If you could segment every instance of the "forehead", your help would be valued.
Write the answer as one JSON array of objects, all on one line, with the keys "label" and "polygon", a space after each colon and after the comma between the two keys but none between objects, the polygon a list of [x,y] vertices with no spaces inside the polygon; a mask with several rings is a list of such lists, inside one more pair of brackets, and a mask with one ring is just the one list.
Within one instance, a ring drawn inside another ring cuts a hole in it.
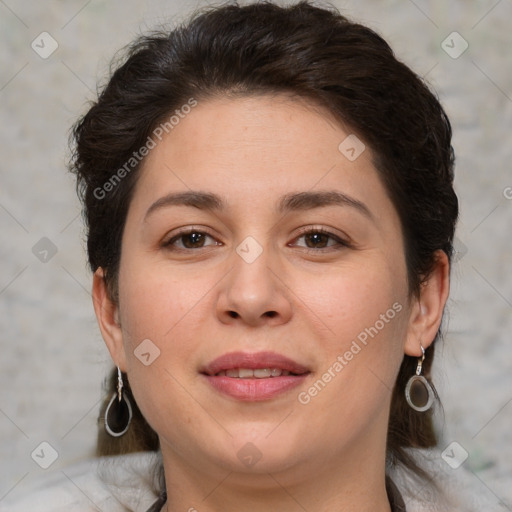
[{"label": "forehead", "polygon": [[344,185],[349,187],[352,176],[364,174],[368,179],[375,172],[370,149],[361,143],[355,149],[359,152],[361,147],[365,148],[358,158],[350,161],[342,151],[345,140],[353,141],[355,135],[335,121],[331,114],[323,108],[300,99],[279,95],[275,96],[255,96],[232,99],[226,98],[199,100],[196,106],[180,117],[174,116],[174,125],[169,127],[145,159],[139,180],[146,185],[152,183],[158,189],[158,182],[182,178],[182,185],[197,185],[207,179],[213,185],[217,179],[225,187],[229,185],[248,186],[248,191],[254,191],[257,184],[276,187],[281,183],[291,185],[299,180],[311,189],[319,179],[323,186],[343,176]]},{"label": "forehead", "polygon": [[[170,194],[191,191],[207,192],[223,199],[225,213],[240,219],[248,219],[252,222],[280,214],[279,207],[284,197],[293,193],[321,191],[339,192],[367,205],[379,228],[400,231],[399,219],[375,168],[371,149],[338,122],[324,108],[287,96],[253,96],[233,99],[222,98],[197,101],[197,105],[174,121],[173,127],[164,134],[144,160],[129,210],[128,221],[135,217],[143,220],[152,204]],[[354,158],[347,158],[346,147],[354,150],[347,155]]]},{"label": "forehead", "polygon": [[[168,138],[173,138],[176,146],[199,153],[214,149],[218,150],[227,149],[230,154],[236,154],[263,146],[274,151],[273,156],[281,152],[283,158],[295,155],[295,160],[313,148],[315,152],[322,152],[327,148],[337,150],[340,137],[346,132],[328,110],[304,99],[280,94],[276,95],[245,96],[232,99],[228,98],[220,98],[200,100],[195,108],[180,120],[179,125],[173,128]],[[265,159],[265,154],[260,154],[260,159]]]}]

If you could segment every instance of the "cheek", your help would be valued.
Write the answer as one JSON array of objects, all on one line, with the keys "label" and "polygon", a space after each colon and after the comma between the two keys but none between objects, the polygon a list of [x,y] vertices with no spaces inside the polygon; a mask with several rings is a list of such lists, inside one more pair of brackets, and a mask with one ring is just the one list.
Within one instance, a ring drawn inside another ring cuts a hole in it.
[{"label": "cheek", "polygon": [[172,274],[157,265],[149,268],[127,258],[120,269],[119,290],[121,321],[128,373],[133,394],[142,414],[157,431],[167,428],[191,430],[190,395],[184,384],[194,370],[194,366],[185,363],[193,360],[205,335],[201,331],[201,317],[206,313],[204,299],[212,285],[205,276],[197,277],[197,271],[193,277],[176,276],[176,270]]},{"label": "cheek", "polygon": [[[383,271],[384,266],[377,265],[346,269],[340,276],[315,282],[321,286],[309,292],[309,298],[304,300],[313,311],[318,312],[319,324],[327,335],[318,338],[321,358],[314,380],[309,387],[304,389],[299,401],[303,406],[309,422],[323,432],[336,438],[342,435],[337,424],[325,425],[325,411],[335,412],[341,423],[347,425],[345,434],[349,435],[352,424],[354,432],[367,420],[380,414],[390,398],[400,363],[403,357],[403,341],[406,312],[406,297],[393,284],[393,275]],[[302,289],[305,296],[307,287]]]},{"label": "cheek", "polygon": [[120,310],[122,323],[125,328],[125,344],[136,344],[146,338],[152,339],[160,348],[164,348],[169,339],[185,325],[190,326],[190,317],[194,315],[195,310],[200,311],[202,302],[215,283],[214,279],[208,280],[208,272],[202,273],[195,272],[182,275],[174,269],[166,268],[158,264],[153,266],[132,264],[128,260],[125,266],[120,268]]},{"label": "cheek", "polygon": [[[400,316],[395,309],[406,309],[396,306],[393,310],[393,304],[398,303],[402,305],[405,297],[401,287],[396,285],[395,276],[398,280],[397,268],[394,273],[383,263],[376,261],[371,264],[368,258],[368,264],[353,263],[319,275],[312,275],[307,278],[302,277],[295,287],[305,313],[309,310],[309,316],[316,318],[317,325],[324,330],[330,342],[330,351],[344,348],[345,345],[376,324],[382,334],[399,329],[400,323],[395,321]],[[381,314],[385,316],[384,320],[381,319]]]},{"label": "cheek", "polygon": [[340,414],[347,420],[372,416],[390,397],[403,354],[407,309],[407,297],[404,286],[399,283],[403,273],[398,266],[391,272],[388,263],[374,259],[374,264],[348,266],[319,280],[313,280],[302,287],[301,299],[316,314],[319,327],[327,334],[319,339],[321,359],[313,386],[306,389],[300,403],[309,403],[321,417],[323,409],[344,408]]}]

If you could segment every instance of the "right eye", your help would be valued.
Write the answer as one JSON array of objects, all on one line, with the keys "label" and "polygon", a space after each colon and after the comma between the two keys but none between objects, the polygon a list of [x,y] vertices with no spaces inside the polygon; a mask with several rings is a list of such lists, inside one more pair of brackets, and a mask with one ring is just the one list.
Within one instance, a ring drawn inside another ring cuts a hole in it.
[{"label": "right eye", "polygon": [[[163,242],[162,246],[167,249],[184,251],[203,248],[212,245],[221,245],[221,243],[214,240],[212,236],[205,232],[194,229],[188,229],[177,234],[167,241]],[[206,244],[207,239],[213,240],[213,243]]]}]

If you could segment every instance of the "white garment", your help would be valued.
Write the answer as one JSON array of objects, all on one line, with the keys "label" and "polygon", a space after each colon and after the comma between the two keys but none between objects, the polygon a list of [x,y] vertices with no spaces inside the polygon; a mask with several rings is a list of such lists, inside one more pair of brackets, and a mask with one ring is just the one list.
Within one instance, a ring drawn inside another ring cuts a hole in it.
[{"label": "white garment", "polygon": [[142,452],[119,456],[94,458],[57,470],[42,475],[40,479],[27,485],[20,483],[0,504],[0,512],[145,512],[157,500],[156,485],[148,476],[153,468],[157,459],[153,452]]},{"label": "white garment", "polygon": [[[440,492],[436,492],[432,487],[423,482],[414,481],[402,468],[389,473],[403,496],[407,512],[503,512],[505,509],[499,499],[485,485],[482,480],[469,470],[465,469],[465,464],[455,465],[453,469],[442,457],[442,453],[439,449],[425,450],[410,450],[409,452],[432,479],[438,487]],[[451,463],[456,461],[447,458]]]},{"label": "white garment", "polygon": [[[0,502],[0,512],[146,512],[157,499],[158,485],[151,475],[159,456],[154,453],[144,452],[119,456],[91,459],[45,475],[35,483],[25,486],[21,483],[16,489]],[[482,492],[478,492],[476,485],[478,479],[462,467],[456,470],[451,469],[435,452],[429,452],[432,458],[426,467],[428,471],[441,486],[449,501],[439,501],[438,497],[425,495],[427,487],[415,486],[412,491],[407,491],[411,484],[402,473],[396,472],[391,475],[403,496],[408,512],[494,512],[503,511],[498,502]]]}]

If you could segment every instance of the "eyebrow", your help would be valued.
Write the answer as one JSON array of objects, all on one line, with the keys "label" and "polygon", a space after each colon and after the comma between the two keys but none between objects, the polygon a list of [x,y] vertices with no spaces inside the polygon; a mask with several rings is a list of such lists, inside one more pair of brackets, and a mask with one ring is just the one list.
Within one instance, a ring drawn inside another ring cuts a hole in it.
[{"label": "eyebrow", "polygon": [[[277,212],[283,214],[293,211],[300,211],[329,206],[347,206],[355,209],[371,220],[375,219],[367,206],[362,202],[341,192],[335,191],[307,191],[309,192],[290,193],[281,197],[277,206]],[[145,215],[144,220],[146,220],[151,214],[160,209],[172,206],[191,206],[202,210],[215,211],[221,211],[225,209],[225,203],[220,196],[216,194],[198,191],[187,191],[189,192],[171,193],[158,199],[150,206]]]}]

